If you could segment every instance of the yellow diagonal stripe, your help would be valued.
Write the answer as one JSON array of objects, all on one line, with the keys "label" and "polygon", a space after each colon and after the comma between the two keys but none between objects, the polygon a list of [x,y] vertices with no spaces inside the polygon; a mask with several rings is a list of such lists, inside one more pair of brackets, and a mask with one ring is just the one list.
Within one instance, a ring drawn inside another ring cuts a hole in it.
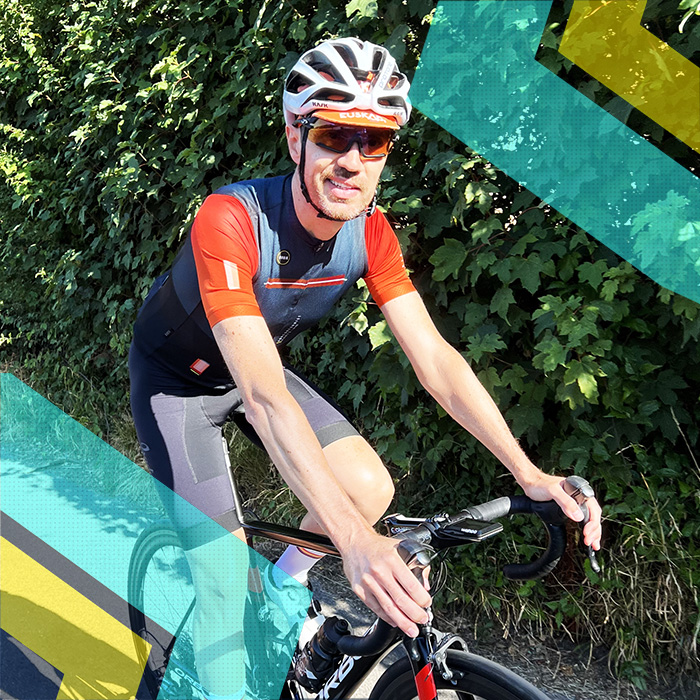
[{"label": "yellow diagonal stripe", "polygon": [[65,674],[56,700],[88,700],[134,698],[142,676],[144,663],[139,662],[135,644],[140,644],[143,651],[141,658],[145,659],[150,651],[150,645],[133,634],[131,630],[4,538],[0,538],[0,560],[2,564],[0,587],[1,627],[9,634]]},{"label": "yellow diagonal stripe", "polygon": [[559,47],[559,52],[696,151],[700,152],[700,68],[640,25],[647,0],[575,0]]}]

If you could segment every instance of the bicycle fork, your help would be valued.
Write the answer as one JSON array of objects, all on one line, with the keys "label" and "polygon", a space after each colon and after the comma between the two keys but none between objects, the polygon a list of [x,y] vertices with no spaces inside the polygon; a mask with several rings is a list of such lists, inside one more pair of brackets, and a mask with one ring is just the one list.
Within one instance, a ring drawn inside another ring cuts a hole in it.
[{"label": "bicycle fork", "polygon": [[429,622],[421,627],[419,636],[415,638],[404,637],[403,644],[411,664],[418,694],[418,700],[436,700],[437,692],[434,674],[437,673],[446,680],[452,680],[453,673],[446,664],[447,648],[454,646],[460,646],[465,652],[467,648],[466,642],[456,634],[445,634],[433,629],[431,624],[432,620],[432,614]]}]

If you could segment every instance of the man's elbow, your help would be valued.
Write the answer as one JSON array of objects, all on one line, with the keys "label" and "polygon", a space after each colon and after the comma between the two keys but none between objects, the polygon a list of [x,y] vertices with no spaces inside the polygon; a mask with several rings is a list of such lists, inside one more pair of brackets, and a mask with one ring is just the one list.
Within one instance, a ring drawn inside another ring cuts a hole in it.
[{"label": "man's elbow", "polygon": [[455,349],[445,342],[427,359],[416,368],[418,378],[425,389],[433,396],[437,398],[448,398],[453,392],[455,380],[466,368],[468,372],[468,364],[462,355]]},{"label": "man's elbow", "polygon": [[259,435],[270,433],[272,423],[278,418],[285,414],[289,401],[295,401],[285,386],[276,391],[266,391],[253,388],[243,393],[243,402],[246,419]]}]

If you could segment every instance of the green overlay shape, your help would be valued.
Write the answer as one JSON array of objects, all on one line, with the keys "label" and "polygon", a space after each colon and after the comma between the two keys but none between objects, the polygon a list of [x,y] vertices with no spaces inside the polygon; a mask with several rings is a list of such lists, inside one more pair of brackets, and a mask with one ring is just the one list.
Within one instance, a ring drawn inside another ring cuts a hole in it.
[{"label": "green overlay shape", "polygon": [[535,56],[551,6],[551,0],[471,0],[440,2],[432,23],[410,93],[414,105],[434,121],[659,284],[700,303],[700,180],[537,62]]},{"label": "green overlay shape", "polygon": [[[129,561],[137,538],[147,528],[167,520],[161,502],[176,503],[181,522],[207,530],[207,544],[200,547],[199,567],[203,577],[210,571],[228,583],[224,602],[234,610],[247,610],[241,629],[222,632],[204,629],[208,648],[215,650],[234,634],[241,640],[241,668],[231,670],[231,692],[240,689],[244,672],[249,688],[251,672],[264,693],[249,691],[244,697],[265,700],[279,695],[309,602],[309,590],[290,580],[304,594],[284,610],[266,604],[269,599],[249,592],[248,574],[251,564],[259,569],[265,594],[271,563],[173,492],[11,374],[0,374],[0,476],[2,492],[1,511],[131,605],[127,591]],[[159,594],[170,586],[194,592],[188,563],[180,553],[179,565],[155,570],[156,580],[151,590]],[[171,635],[177,634],[179,621],[162,615],[151,605],[148,590],[142,611]],[[285,638],[285,646],[275,646],[275,654],[261,652],[270,643],[270,627],[260,622],[271,609],[279,638]],[[159,698],[192,700],[179,683],[163,684]],[[222,599],[219,590],[205,591],[212,597],[214,604]],[[72,611],[60,611],[65,617]]]}]

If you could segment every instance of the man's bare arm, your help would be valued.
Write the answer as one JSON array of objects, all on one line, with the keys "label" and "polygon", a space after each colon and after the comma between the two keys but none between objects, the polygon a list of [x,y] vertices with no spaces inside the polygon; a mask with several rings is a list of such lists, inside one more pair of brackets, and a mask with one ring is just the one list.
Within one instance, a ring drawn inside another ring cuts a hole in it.
[{"label": "man's bare arm", "polygon": [[274,463],[289,486],[336,545],[343,556],[345,570],[356,594],[374,611],[409,634],[418,634],[414,623],[426,620],[425,608],[430,602],[430,596],[411,574],[396,552],[396,542],[378,535],[357,509],[335,478],[312,429],[298,404],[287,389],[282,366],[278,352],[263,319],[255,315],[225,319],[213,327],[214,335],[243,399],[247,418],[260,437]]},{"label": "man's bare arm", "polygon": [[[527,457],[512,434],[498,408],[465,359],[442,338],[431,319],[419,295],[414,292],[388,301],[382,308],[388,323],[415,370],[421,383],[450,415],[489,449],[512,473],[527,495],[537,500],[555,499],[570,518],[578,520],[582,517],[577,504],[563,489],[563,478],[544,474]],[[591,518],[584,530],[584,541],[596,549],[600,548],[600,507],[594,499],[588,502]]]}]

